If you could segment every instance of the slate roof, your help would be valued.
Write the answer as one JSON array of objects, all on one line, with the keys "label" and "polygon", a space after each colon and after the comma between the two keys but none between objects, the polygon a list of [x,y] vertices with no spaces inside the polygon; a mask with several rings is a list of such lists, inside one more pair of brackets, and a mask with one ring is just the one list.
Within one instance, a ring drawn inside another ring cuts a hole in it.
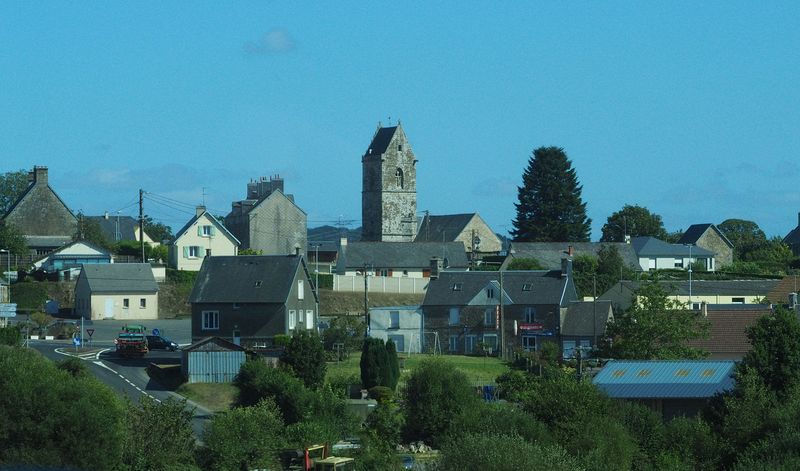
[{"label": "slate roof", "polygon": [[377,268],[402,269],[425,269],[430,268],[432,257],[439,257],[446,260],[445,268],[466,268],[469,264],[463,242],[352,242],[340,248],[337,266],[337,272],[342,273],[348,269],[362,269],[365,265]]},{"label": "slate roof", "polygon": [[565,336],[584,336],[603,335],[608,321],[613,320],[612,305],[611,301],[602,301],[598,300],[596,304],[590,301],[577,301],[569,303],[566,312],[562,315],[560,333]]},{"label": "slate roof", "polygon": [[708,223],[704,224],[695,224],[688,227],[677,244],[696,244],[697,240],[699,240],[706,231],[710,229],[717,233],[717,234],[728,246],[732,248],[734,247],[730,240],[713,224]]},{"label": "slate roof", "polygon": [[207,337],[181,349],[183,352],[200,351],[245,351],[245,348],[219,337]]},{"label": "slate roof", "polygon": [[[397,125],[393,127],[382,127],[378,129],[365,154],[367,155],[376,155],[385,153],[397,129]],[[373,151],[370,153],[370,149]]]},{"label": "slate roof", "polygon": [[424,242],[433,241],[437,242],[448,241],[453,241],[458,235],[462,233],[471,220],[477,213],[470,213],[466,214],[440,215],[439,216],[427,215],[423,218],[418,230],[415,242]]},{"label": "slate roof", "polygon": [[731,390],[734,385],[733,373],[736,362],[732,361],[687,360],[672,361],[611,360],[593,379],[594,384],[613,398],[636,399],[699,398],[709,398],[716,394]]},{"label": "slate roof", "polygon": [[[138,231],[138,220],[130,216],[119,216],[119,228],[120,238],[116,239],[117,227],[117,217],[109,215],[109,217],[101,216],[88,216],[87,219],[96,222],[100,227],[104,235],[109,242],[115,242],[121,240],[137,240],[136,235]],[[162,241],[155,241],[160,243]]]},{"label": "slate roof", "polygon": [[235,245],[241,245],[238,239],[221,223],[210,213],[208,211],[204,211],[200,214],[195,216],[191,219],[177,232],[173,238],[172,243],[176,241],[197,221],[204,216],[208,216],[213,224],[220,230],[230,238]]},{"label": "slate roof", "polygon": [[303,269],[302,257],[294,255],[253,255],[251,256],[213,256],[205,258],[188,301],[192,303],[254,303],[281,304],[285,303],[291,291],[297,270]]},{"label": "slate roof", "polygon": [[26,245],[29,247],[60,247],[72,241],[72,236],[35,236],[25,235]]},{"label": "slate roof", "polygon": [[84,264],[80,276],[87,280],[91,293],[127,293],[131,292],[152,293],[158,291],[158,286],[155,280],[150,264],[144,263],[115,263],[111,264]]},{"label": "slate roof", "polygon": [[746,329],[755,323],[759,318],[772,313],[771,305],[743,305],[711,304],[706,306],[707,312],[707,319],[710,323],[709,339],[697,339],[687,342],[689,346],[706,350],[712,355],[733,355],[742,356],[752,348],[746,333]]},{"label": "slate roof", "polygon": [[636,271],[642,271],[638,258],[631,244],[624,243],[578,242],[511,242],[508,261],[513,258],[534,258],[547,269],[555,270],[561,268],[561,259],[567,256],[568,247],[573,246],[573,257],[580,255],[588,255],[596,257],[601,248],[605,245],[615,246],[625,265]]},{"label": "slate roof", "polygon": [[788,245],[800,244],[800,225],[791,230],[784,238],[782,242]]},{"label": "slate roof", "polygon": [[[678,244],[672,244],[665,242],[653,237],[633,237],[631,243],[638,257],[689,257],[689,246]],[[691,249],[692,258],[712,258],[715,253],[694,245]]]},{"label": "slate roof", "polygon": [[[503,271],[503,290],[513,304],[552,304],[561,305],[566,296],[570,300],[576,299],[574,293],[565,293],[567,286],[567,277],[562,277],[561,271]],[[422,305],[426,306],[439,305],[467,305],[483,289],[491,282],[499,282],[499,272],[488,272],[446,271],[440,273],[438,279],[431,279],[428,286]],[[454,289],[455,284],[461,285]]]}]

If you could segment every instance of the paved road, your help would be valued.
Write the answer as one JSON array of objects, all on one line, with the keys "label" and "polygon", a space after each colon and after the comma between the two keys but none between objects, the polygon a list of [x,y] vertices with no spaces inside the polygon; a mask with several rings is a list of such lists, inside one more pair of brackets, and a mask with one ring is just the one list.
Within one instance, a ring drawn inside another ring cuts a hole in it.
[{"label": "paved road", "polygon": [[[94,352],[90,353],[75,349],[69,341],[45,341],[31,340],[29,346],[53,361],[60,361],[70,356],[82,359],[91,373],[121,396],[127,396],[133,403],[138,403],[142,395],[146,395],[160,402],[170,398],[183,399],[180,395],[166,389],[147,375],[146,368],[150,362],[158,364],[171,364],[180,363],[181,352],[152,351],[140,359],[118,357],[114,351],[113,341],[95,342]],[[188,402],[186,407],[194,410],[192,426],[196,438],[201,438],[203,429],[213,413],[196,404]]]},{"label": "paved road", "polygon": [[[161,335],[182,345],[187,345],[191,343],[191,321],[188,317],[179,319],[167,319],[135,321],[101,320],[89,321],[84,319],[84,329],[95,329],[90,339],[97,343],[107,342],[112,343],[124,324],[136,324],[143,325],[150,331],[158,327]],[[12,322],[20,322],[25,319],[21,316],[14,318]],[[76,322],[80,327],[80,320],[70,319],[63,319],[67,321]],[[88,338],[88,332],[83,334]]]}]

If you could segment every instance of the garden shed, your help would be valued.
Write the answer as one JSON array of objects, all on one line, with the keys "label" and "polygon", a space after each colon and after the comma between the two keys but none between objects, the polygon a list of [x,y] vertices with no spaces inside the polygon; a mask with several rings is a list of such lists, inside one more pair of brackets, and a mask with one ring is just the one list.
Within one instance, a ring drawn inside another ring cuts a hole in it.
[{"label": "garden shed", "polygon": [[225,383],[233,381],[246,359],[245,348],[218,337],[207,337],[183,349],[181,367],[183,375],[189,383]]}]

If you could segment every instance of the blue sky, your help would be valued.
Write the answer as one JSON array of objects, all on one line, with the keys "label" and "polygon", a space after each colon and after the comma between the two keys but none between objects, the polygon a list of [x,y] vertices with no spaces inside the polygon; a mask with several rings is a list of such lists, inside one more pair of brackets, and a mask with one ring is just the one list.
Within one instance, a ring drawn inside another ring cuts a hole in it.
[{"label": "blue sky", "polygon": [[203,202],[217,214],[225,214],[234,200],[242,199],[248,179],[280,173],[313,227],[340,220],[361,224],[361,158],[378,123],[402,122],[418,160],[418,210],[439,214],[477,212],[500,234],[509,231],[523,171],[534,147],[563,146],[577,171],[596,240],[607,217],[625,204],[639,204],[662,216],[669,231],[736,217],[756,221],[768,235],[784,235],[798,224],[800,169],[800,9],[792,2],[388,2],[36,2],[0,3],[0,172],[48,165],[51,185],[75,212],[135,214],[138,188],[178,202],[169,207],[145,200],[145,212],[177,230],[191,215],[190,206]]}]

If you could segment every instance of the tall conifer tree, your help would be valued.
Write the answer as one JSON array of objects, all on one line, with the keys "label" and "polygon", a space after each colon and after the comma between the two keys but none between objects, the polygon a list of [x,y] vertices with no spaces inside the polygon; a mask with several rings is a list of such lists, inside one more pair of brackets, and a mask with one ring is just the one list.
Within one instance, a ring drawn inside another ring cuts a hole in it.
[{"label": "tall conifer tree", "polygon": [[517,215],[513,222],[512,236],[515,241],[532,242],[582,242],[589,241],[591,220],[586,216],[586,206],[581,197],[582,187],[578,182],[575,171],[563,149],[558,147],[540,147],[534,151],[523,176],[523,185],[518,188],[519,202],[515,204]]}]

